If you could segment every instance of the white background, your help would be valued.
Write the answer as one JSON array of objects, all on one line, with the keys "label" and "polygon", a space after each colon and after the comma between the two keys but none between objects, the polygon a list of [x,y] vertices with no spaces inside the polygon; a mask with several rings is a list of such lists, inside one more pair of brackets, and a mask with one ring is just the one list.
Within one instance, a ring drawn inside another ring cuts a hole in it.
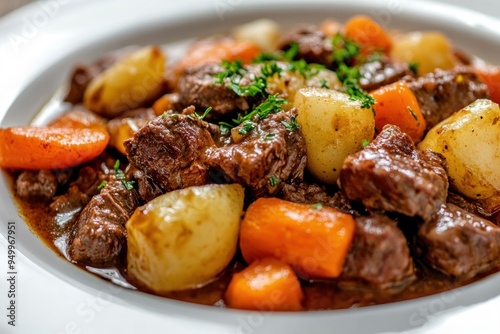
[{"label": "white background", "polygon": [[[105,300],[90,296],[36,266],[22,255],[18,253],[18,297],[17,301],[18,309],[17,321],[19,325],[17,328],[7,327],[3,309],[5,300],[3,295],[5,291],[4,264],[0,264],[1,271],[0,278],[1,309],[0,314],[0,333],[4,334],[17,333],[49,334],[72,333],[104,333],[106,329],[110,333],[134,333],[139,331],[143,324],[155,322],[162,325],[154,314],[138,309],[133,309],[119,305],[113,305]],[[463,333],[500,333],[500,318],[497,313],[500,308],[500,299],[496,298],[466,310],[457,310],[448,317],[444,317],[432,322],[427,328],[411,331],[416,333],[439,333],[446,327],[446,332]],[[500,4],[496,1],[477,0],[473,1],[463,0],[454,1],[450,0],[441,0],[440,2],[464,6],[500,18]],[[157,332],[170,333],[184,333],[186,327],[192,323],[192,319],[179,317],[175,322],[163,323],[169,327]],[[6,242],[4,238],[0,238],[0,260],[4,263],[5,256]],[[4,1],[23,2],[12,0],[1,0],[0,11],[12,6]],[[209,328],[204,327],[199,333],[206,332]],[[114,323],[110,325],[109,319],[115,319]],[[52,314],[50,310],[58,310]]]}]

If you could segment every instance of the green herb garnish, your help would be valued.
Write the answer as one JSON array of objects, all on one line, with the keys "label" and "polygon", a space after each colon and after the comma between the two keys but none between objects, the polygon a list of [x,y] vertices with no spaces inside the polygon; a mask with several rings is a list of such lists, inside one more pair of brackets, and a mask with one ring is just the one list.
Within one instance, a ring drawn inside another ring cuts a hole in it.
[{"label": "green herb garnish", "polygon": [[212,107],[208,107],[202,115],[199,115],[199,114],[195,112],[191,115],[188,115],[187,117],[192,120],[197,120],[197,119],[201,120],[205,118],[212,109]]},{"label": "green herb garnish", "polygon": [[414,110],[409,106],[407,107],[411,114],[415,120],[418,120],[418,117]]},{"label": "green herb garnish", "polygon": [[361,144],[362,147],[364,148],[369,145],[370,141],[367,139],[363,139],[362,143]]},{"label": "green herb garnish", "polygon": [[271,95],[263,102],[250,112],[244,115],[239,114],[237,118],[232,120],[233,124],[225,122],[219,122],[220,130],[222,135],[226,134],[233,128],[243,123],[248,122],[252,122],[256,115],[260,121],[265,118],[272,113],[277,113],[283,111],[281,105],[288,103],[285,99],[278,98],[278,94]]},{"label": "green herb garnish", "polygon": [[132,190],[134,185],[135,181],[127,181],[124,172],[119,168],[120,166],[120,160],[116,160],[114,167],[115,177],[122,182],[123,186],[128,190]]},{"label": "green herb garnish", "polygon": [[296,42],[292,42],[289,49],[283,54],[283,59],[286,61],[291,62],[296,56],[298,54],[299,48],[298,44]]},{"label": "green herb garnish", "polygon": [[316,210],[321,210],[323,207],[321,203],[317,203],[315,204],[311,204],[311,208],[315,209]]},{"label": "green herb garnish", "polygon": [[294,116],[290,119],[292,120],[289,122],[282,121],[281,123],[284,125],[287,130],[292,131],[296,131],[298,129],[299,125],[296,121],[296,116]]},{"label": "green herb garnish", "polygon": [[275,137],[275,133],[269,133],[264,137],[264,141],[268,141]]},{"label": "green herb garnish", "polygon": [[256,125],[251,121],[246,121],[239,126],[241,126],[238,132],[239,134],[244,135],[248,134],[250,132],[255,129]]},{"label": "green herb garnish", "polygon": [[279,178],[273,175],[269,179],[269,184],[272,186],[270,187],[274,187],[276,186],[281,182]]},{"label": "green herb garnish", "polygon": [[104,188],[107,184],[107,182],[108,181],[104,180],[98,185],[97,189],[98,187],[98,190],[100,190]]},{"label": "green herb garnish", "polygon": [[419,64],[415,62],[411,62],[408,64],[408,68],[416,75],[418,74]]},{"label": "green herb garnish", "polygon": [[345,63],[352,63],[359,56],[360,48],[358,44],[341,35],[340,33],[337,33],[332,40],[332,44],[333,48],[332,55],[337,64],[337,68],[336,72],[338,79],[342,82],[345,92],[349,95],[351,100],[357,100],[361,102],[361,107],[367,109],[372,108],[376,101],[359,86],[359,80],[361,77],[359,70],[359,66],[349,66]]},{"label": "green herb garnish", "polygon": [[338,64],[343,63],[350,62],[354,59],[359,56],[360,51],[360,47],[358,44],[339,33],[337,33],[332,40],[332,45],[333,49],[332,54],[333,58]]}]

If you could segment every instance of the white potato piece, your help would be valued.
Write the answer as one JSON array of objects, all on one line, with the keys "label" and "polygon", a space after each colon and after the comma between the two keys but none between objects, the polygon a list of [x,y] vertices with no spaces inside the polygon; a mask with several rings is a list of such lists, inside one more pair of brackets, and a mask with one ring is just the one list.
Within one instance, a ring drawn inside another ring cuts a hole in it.
[{"label": "white potato piece", "polygon": [[301,127],[306,142],[307,158],[307,168],[316,179],[329,184],[336,184],[343,162],[347,156],[360,150],[364,140],[371,140],[374,135],[375,123],[372,109],[361,108],[360,102],[351,100],[347,94],[333,90],[321,88],[303,88],[298,91],[295,97],[294,104],[298,111],[297,121]]},{"label": "white potato piece", "polygon": [[142,284],[157,293],[162,293],[196,287],[210,282],[226,267],[235,255],[244,199],[244,190],[239,184],[230,185],[209,185],[187,188],[167,193],[156,198],[136,210],[126,224],[128,250],[127,254],[128,274]]},{"label": "white potato piece", "polygon": [[166,58],[161,49],[156,46],[147,46],[136,51],[130,54],[96,77],[91,81],[84,94],[84,105],[89,109],[103,116],[111,118],[119,115],[124,111],[136,108],[157,97],[163,89]]},{"label": "white potato piece", "polygon": [[464,108],[438,124],[429,131],[423,141],[417,146],[421,149],[430,149],[445,156],[449,169],[450,185],[464,195],[473,199],[487,199],[500,193],[500,109],[497,103],[485,99],[481,99]]},{"label": "white potato piece", "polygon": [[326,87],[330,88],[341,87],[342,85],[337,76],[336,73],[330,70],[322,68],[323,69],[316,69],[317,73],[313,72],[315,74],[305,77],[300,72],[287,69],[281,72],[280,75],[275,75],[267,80],[267,84],[266,91],[269,95],[273,95],[277,93],[289,103],[282,106],[284,110],[290,110],[294,105],[294,99],[298,90],[307,87]]},{"label": "white potato piece", "polygon": [[432,72],[438,68],[445,70],[453,68],[456,62],[452,46],[446,36],[439,32],[434,32],[413,32],[395,37],[392,49],[392,55],[395,60],[408,63],[416,63],[418,66],[418,74],[421,75]]},{"label": "white potato piece", "polygon": [[280,37],[280,27],[275,21],[268,19],[260,19],[239,26],[234,29],[232,33],[233,38],[237,40],[241,40],[254,42],[260,47],[262,51],[266,52],[275,51]]}]

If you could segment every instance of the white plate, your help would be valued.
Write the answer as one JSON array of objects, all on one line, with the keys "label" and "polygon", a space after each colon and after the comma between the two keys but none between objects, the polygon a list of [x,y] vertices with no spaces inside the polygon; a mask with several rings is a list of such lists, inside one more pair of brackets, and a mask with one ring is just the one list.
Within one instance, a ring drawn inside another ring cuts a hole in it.
[{"label": "white plate", "polygon": [[[498,21],[470,11],[434,3],[391,0],[370,1],[286,0],[271,1],[213,0],[208,2],[185,0],[176,3],[159,0],[118,0],[98,1],[45,0],[21,9],[0,20],[0,115],[2,127],[30,123],[39,108],[66,79],[73,64],[94,58],[107,51],[131,44],[168,43],[191,37],[210,34],[255,18],[268,17],[287,25],[302,22],[318,22],[327,16],[343,20],[357,13],[371,14],[384,26],[406,30],[440,30],[447,34],[462,49],[494,62],[500,46],[500,25]],[[183,303],[120,288],[83,271],[57,256],[40,242],[23,223],[12,201],[4,178],[0,176],[0,197],[2,205],[0,212],[0,267],[2,271],[0,290],[0,333],[134,333],[140,330],[144,332],[193,333],[359,333],[400,332],[424,325],[426,329],[451,328],[448,319],[455,323],[466,320],[462,328],[494,323],[493,333],[499,331],[498,317],[485,317],[482,311],[472,319],[452,315],[464,308],[469,311],[481,307],[488,312],[498,309],[500,289],[500,275],[493,275],[479,282],[453,291],[415,300],[358,309],[290,314],[276,313],[245,312]],[[16,222],[17,271],[16,328],[7,325],[7,286],[5,276],[7,271],[7,224],[10,220]]]}]

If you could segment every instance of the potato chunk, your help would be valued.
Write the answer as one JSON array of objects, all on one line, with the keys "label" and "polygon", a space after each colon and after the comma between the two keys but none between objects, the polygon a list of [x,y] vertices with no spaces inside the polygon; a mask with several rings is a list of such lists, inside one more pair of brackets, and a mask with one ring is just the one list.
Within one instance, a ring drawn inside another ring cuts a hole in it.
[{"label": "potato chunk", "polygon": [[414,32],[395,37],[392,49],[392,56],[399,61],[409,63],[416,63],[418,66],[418,74],[421,75],[432,72],[438,68],[445,70],[453,68],[456,61],[453,53],[453,49],[451,44],[443,34],[438,32]]},{"label": "potato chunk", "polygon": [[361,149],[364,140],[370,140],[374,137],[375,122],[372,110],[361,108],[360,102],[351,100],[347,94],[332,90],[317,88],[303,88],[298,91],[294,100],[294,105],[298,110],[297,121],[300,125],[306,142],[307,156],[307,168],[316,179],[329,184],[334,184],[338,179],[342,164],[347,156],[356,152]]},{"label": "potato chunk", "polygon": [[137,209],[126,224],[128,251],[127,255],[129,275],[154,292],[160,293],[191,288],[208,283],[218,275],[229,263],[235,254],[244,199],[244,190],[239,184],[230,185],[209,185],[187,188],[167,193],[158,197]]},{"label": "potato chunk", "polygon": [[96,77],[91,81],[84,94],[84,105],[89,109],[103,116],[111,118],[118,116],[124,111],[136,108],[141,106],[146,102],[150,101],[158,97],[161,93],[164,82],[165,63],[166,61],[163,52],[157,46],[147,46],[130,54]]},{"label": "potato chunk", "polygon": [[280,37],[280,27],[275,21],[268,19],[260,19],[239,26],[234,29],[232,33],[233,37],[237,40],[250,41],[256,43],[263,51],[268,52],[275,51]]},{"label": "potato chunk", "polygon": [[480,99],[444,120],[431,129],[418,147],[422,149],[428,148],[445,156],[447,161],[451,186],[467,197],[475,199],[487,199],[500,193],[500,109],[497,103],[484,99]]}]

